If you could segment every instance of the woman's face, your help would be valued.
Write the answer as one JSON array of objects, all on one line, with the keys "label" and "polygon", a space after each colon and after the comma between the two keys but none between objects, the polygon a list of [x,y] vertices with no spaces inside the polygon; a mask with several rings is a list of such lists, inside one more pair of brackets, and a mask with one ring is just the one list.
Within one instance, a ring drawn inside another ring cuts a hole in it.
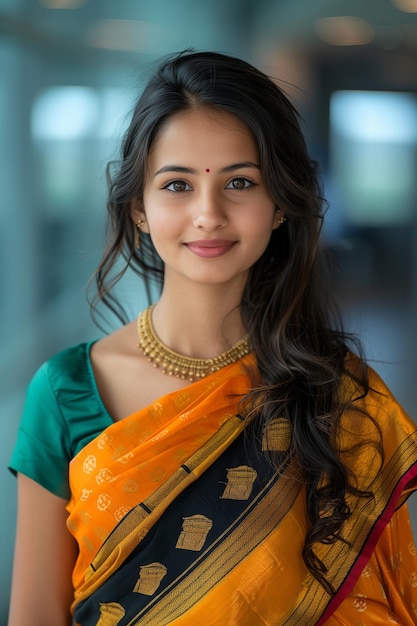
[{"label": "woman's face", "polygon": [[241,121],[229,113],[201,108],[174,115],[161,129],[149,153],[147,179],[144,190],[143,206],[132,210],[132,217],[136,221],[142,217],[146,222],[142,229],[149,233],[156,249],[165,264],[165,281],[234,285],[243,290],[249,269],[260,257],[268,244],[273,229],[280,224],[281,214],[277,215],[274,204],[265,186],[260,168],[258,151],[253,137]]}]

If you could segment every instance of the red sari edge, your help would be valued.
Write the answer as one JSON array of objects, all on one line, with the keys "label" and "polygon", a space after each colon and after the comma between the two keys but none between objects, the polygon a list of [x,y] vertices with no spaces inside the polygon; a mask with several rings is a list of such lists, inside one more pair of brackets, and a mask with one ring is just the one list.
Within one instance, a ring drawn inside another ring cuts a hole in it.
[{"label": "red sari edge", "polygon": [[[336,594],[330,601],[326,609],[316,626],[323,626],[352,590],[365,566],[369,560],[383,532],[388,525],[397,508],[398,502],[403,492],[407,486],[413,479],[417,478],[417,463],[415,463],[400,479],[389,500],[386,507],[369,534],[367,540],[345,580],[339,588]],[[406,499],[413,493],[410,491]]]}]

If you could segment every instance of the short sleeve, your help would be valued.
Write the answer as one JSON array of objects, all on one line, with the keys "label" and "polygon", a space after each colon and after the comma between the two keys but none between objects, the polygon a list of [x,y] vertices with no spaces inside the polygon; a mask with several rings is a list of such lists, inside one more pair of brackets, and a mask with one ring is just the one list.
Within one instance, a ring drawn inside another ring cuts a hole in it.
[{"label": "short sleeve", "polygon": [[12,472],[24,474],[58,496],[66,499],[70,499],[69,478],[69,463],[87,443],[97,436],[113,422],[101,400],[90,361],[90,349],[94,341],[76,345],[57,354],[41,366],[29,384],[24,409],[16,443],[9,467]]},{"label": "short sleeve", "polygon": [[67,425],[61,413],[48,373],[48,363],[44,363],[34,376],[28,387],[25,404],[17,439],[9,467],[15,473],[19,472],[27,476],[59,497],[69,499],[68,465],[71,457],[69,432]]}]

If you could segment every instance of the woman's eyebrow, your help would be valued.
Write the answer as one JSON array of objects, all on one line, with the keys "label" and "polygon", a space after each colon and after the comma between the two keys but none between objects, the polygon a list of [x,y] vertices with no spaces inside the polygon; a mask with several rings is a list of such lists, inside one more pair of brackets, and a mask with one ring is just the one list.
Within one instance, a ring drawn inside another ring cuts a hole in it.
[{"label": "woman's eyebrow", "polygon": [[191,168],[172,164],[170,164],[160,168],[157,172],[155,172],[154,176],[156,176],[162,173],[170,172],[185,173],[192,174],[196,174],[197,172],[198,171],[193,168]]},{"label": "woman's eyebrow", "polygon": [[260,170],[260,166],[257,164],[251,161],[245,161],[229,165],[221,169],[221,173],[225,173],[245,168],[255,168],[259,170]]},{"label": "woman's eyebrow", "polygon": [[[169,172],[182,173],[193,174],[197,174],[198,172],[196,169],[189,167],[182,166],[173,164],[169,164],[162,167],[155,172],[154,176],[164,173]],[[219,171],[222,173],[226,173],[245,168],[255,168],[260,170],[260,166],[252,161],[245,161],[236,163],[226,166]]]}]

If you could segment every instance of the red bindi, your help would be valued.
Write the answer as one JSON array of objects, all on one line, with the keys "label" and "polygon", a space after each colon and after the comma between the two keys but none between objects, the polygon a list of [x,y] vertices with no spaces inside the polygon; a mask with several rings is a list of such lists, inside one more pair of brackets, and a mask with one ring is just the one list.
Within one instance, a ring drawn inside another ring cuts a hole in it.
[{"label": "red bindi", "polygon": [[207,168],[204,170],[208,173],[211,171],[209,170],[211,169]]}]

